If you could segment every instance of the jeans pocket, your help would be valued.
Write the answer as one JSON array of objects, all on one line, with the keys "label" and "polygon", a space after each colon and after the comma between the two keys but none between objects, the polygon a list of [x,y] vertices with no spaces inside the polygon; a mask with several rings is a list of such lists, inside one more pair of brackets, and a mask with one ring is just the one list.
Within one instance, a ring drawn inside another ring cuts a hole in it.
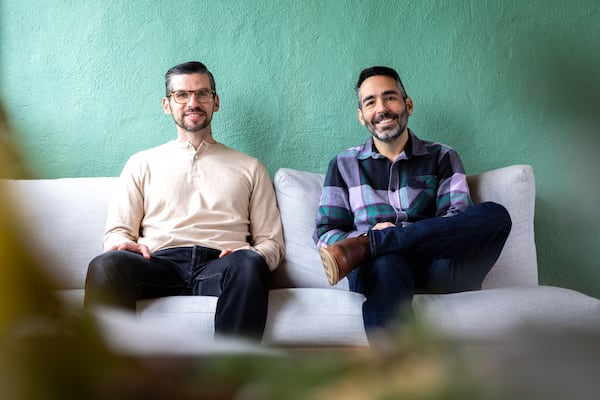
[{"label": "jeans pocket", "polygon": [[193,291],[193,295],[210,296],[220,296],[221,292],[221,273],[205,276],[201,274],[194,278],[192,283]]}]

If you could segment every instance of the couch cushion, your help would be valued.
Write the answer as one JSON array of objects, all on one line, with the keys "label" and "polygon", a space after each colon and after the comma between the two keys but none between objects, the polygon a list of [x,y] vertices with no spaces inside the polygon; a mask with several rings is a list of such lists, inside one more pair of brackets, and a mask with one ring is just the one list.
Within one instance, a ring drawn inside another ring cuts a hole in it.
[{"label": "couch cushion", "polygon": [[73,178],[26,180],[6,180],[7,188],[16,196],[17,211],[23,222],[23,229],[19,233],[27,243],[35,237],[35,246],[28,246],[33,256],[39,260],[41,266],[48,266],[46,270],[51,278],[56,282],[58,289],[80,289],[84,287],[85,277],[89,261],[103,251],[102,241],[105,225],[105,218],[113,187],[117,178],[107,177],[92,177],[90,178]]},{"label": "couch cushion", "polygon": [[211,296],[170,296],[160,298],[141,300],[137,300],[137,315],[141,321],[161,325],[169,326],[174,329],[195,332],[199,338],[212,339],[214,332],[214,316],[218,298]]},{"label": "couch cushion", "polygon": [[508,211],[512,220],[512,228],[504,248],[498,260],[483,282],[483,288],[515,286],[538,285],[537,259],[534,232],[535,190],[535,182],[532,168],[527,165],[514,165],[507,167],[485,172],[481,174],[468,177],[471,194],[475,202],[494,201],[503,205]]},{"label": "couch cushion", "polygon": [[[319,255],[312,237],[314,231],[318,207],[322,190],[324,176],[314,173],[292,169],[282,168],[275,173],[274,184],[283,224],[286,252],[284,260],[278,269],[273,272],[273,288],[298,287],[306,287],[327,288],[331,287],[328,282],[320,260]],[[348,279],[343,279],[334,287],[348,289]]]},{"label": "couch cushion", "polygon": [[498,337],[520,328],[551,329],[555,331],[561,329],[575,330],[582,329],[600,332],[600,300],[569,289],[547,286],[533,286],[531,287],[508,287],[441,295],[416,295],[413,300],[413,306],[418,319],[436,332],[455,337],[480,339]]},{"label": "couch cushion", "polygon": [[362,304],[365,299],[363,295],[345,290],[314,288],[293,288],[285,289],[271,290],[269,298],[269,309],[263,342],[271,345],[282,346],[308,345],[315,346],[367,346],[368,344],[362,317]]},{"label": "couch cushion", "polygon": [[[418,320],[434,334],[464,339],[491,339],[504,337],[525,328],[561,330],[582,330],[600,333],[600,300],[569,289],[546,286],[498,288],[442,295],[416,295],[413,299],[413,306]],[[277,346],[368,346],[368,341],[365,332],[362,317],[362,305],[365,296],[345,290],[314,288],[271,289],[263,344]],[[214,316],[217,298],[205,296],[176,296],[138,301],[138,319],[142,327],[154,327],[164,333],[175,332],[185,332],[193,335],[200,342],[212,341],[214,332]]]},{"label": "couch cushion", "polygon": [[[533,226],[535,198],[535,186],[533,172],[529,165],[513,165],[469,177],[469,183],[474,202],[494,201],[504,205],[508,210],[513,221],[512,229],[504,249],[498,261],[484,281],[483,288],[497,287],[537,285],[537,264]],[[321,194],[324,176],[311,172],[282,168],[275,174],[274,183],[283,223],[286,254],[284,262],[274,273],[273,287],[329,287],[318,253],[312,238]],[[347,279],[343,279],[336,287],[348,289]]]},{"label": "couch cushion", "polygon": [[[305,345],[316,346],[363,346],[368,345],[362,318],[362,304],[365,296],[345,290],[308,288],[285,289],[271,290],[269,296],[269,307],[263,342],[270,345],[281,346]],[[171,329],[195,332],[200,339],[211,339],[214,333],[214,316],[217,298],[205,296],[175,296],[137,301],[137,313],[141,323],[154,323],[158,325],[167,326]]]},{"label": "couch cushion", "polygon": [[131,356],[153,357],[174,356],[180,357],[222,355],[280,355],[280,352],[237,338],[213,338],[212,334],[203,336],[196,331],[178,328],[152,319],[140,320],[135,314],[111,308],[98,307],[92,310],[100,332],[109,348],[116,354]]}]

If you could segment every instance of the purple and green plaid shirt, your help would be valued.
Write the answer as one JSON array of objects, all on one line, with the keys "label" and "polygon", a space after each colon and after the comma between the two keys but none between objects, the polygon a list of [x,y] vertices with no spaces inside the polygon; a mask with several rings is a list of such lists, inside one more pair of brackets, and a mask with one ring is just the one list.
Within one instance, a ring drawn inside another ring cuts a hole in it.
[{"label": "purple and green plaid shirt", "polygon": [[330,162],[324,185],[320,203],[314,238],[318,246],[328,245],[345,238],[358,236],[380,222],[390,222],[400,226],[430,217],[455,215],[472,205],[463,164],[457,152],[444,144],[419,140],[413,132],[409,130],[409,140],[403,152],[393,163],[375,150],[371,137],[361,146],[353,147],[341,153]]}]

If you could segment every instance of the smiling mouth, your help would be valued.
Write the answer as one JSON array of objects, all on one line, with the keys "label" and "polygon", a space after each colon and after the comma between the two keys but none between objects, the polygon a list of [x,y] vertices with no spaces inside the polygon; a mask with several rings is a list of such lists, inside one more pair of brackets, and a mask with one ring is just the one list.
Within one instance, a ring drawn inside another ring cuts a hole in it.
[{"label": "smiling mouth", "polygon": [[383,128],[389,127],[396,124],[396,119],[389,118],[385,118],[385,119],[378,120],[375,124]]},{"label": "smiling mouth", "polygon": [[386,113],[382,113],[378,115],[377,116],[373,121],[374,124],[380,124],[385,125],[390,124],[394,122],[398,119],[398,115],[394,113],[390,113],[388,112]]},{"label": "smiling mouth", "polygon": [[204,113],[200,112],[188,112],[184,114],[184,117],[192,117],[192,118],[196,117],[200,117],[205,115]]}]

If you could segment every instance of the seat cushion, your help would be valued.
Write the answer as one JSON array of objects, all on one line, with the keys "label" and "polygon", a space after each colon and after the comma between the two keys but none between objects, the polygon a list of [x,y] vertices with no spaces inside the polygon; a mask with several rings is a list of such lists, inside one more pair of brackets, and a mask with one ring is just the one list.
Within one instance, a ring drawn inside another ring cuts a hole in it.
[{"label": "seat cushion", "polygon": [[441,295],[418,295],[413,298],[413,305],[417,318],[435,332],[456,337],[477,339],[499,337],[516,329],[527,328],[545,329],[592,330],[600,333],[600,300],[569,289],[547,286],[532,286],[530,287],[508,287]]},{"label": "seat cushion", "polygon": [[[368,346],[362,318],[362,305],[365,296],[344,290],[311,288],[271,289],[269,297],[269,307],[263,342],[270,345],[281,346],[305,345],[312,346]],[[138,318],[144,323],[154,322],[159,325],[165,325],[177,330],[195,331],[199,338],[212,338],[214,331],[214,316],[217,298],[204,296],[174,296],[138,301]]]},{"label": "seat cushion", "polygon": [[175,325],[170,325],[166,323],[159,323],[158,320],[148,319],[141,320],[133,313],[106,307],[96,307],[91,310],[97,324],[99,331],[104,338],[107,346],[116,354],[131,356],[154,357],[178,357],[226,355],[277,355],[281,352],[239,338],[221,337],[213,339],[213,335],[204,334],[188,329],[180,329]]},{"label": "seat cushion", "polygon": [[[497,338],[528,327],[547,329],[582,329],[600,333],[600,300],[569,289],[547,286],[497,288],[441,295],[416,295],[412,301],[417,319],[435,334],[469,340]],[[295,346],[368,346],[362,318],[362,304],[365,299],[363,295],[339,289],[309,288],[291,288],[270,290],[269,305],[263,344],[282,347]],[[164,333],[181,331],[189,333],[202,342],[212,341],[214,334],[214,316],[217,298],[205,296],[174,296],[138,301],[137,318],[143,326],[154,327]],[[80,303],[83,291],[66,291],[59,294],[65,299]]]},{"label": "seat cushion", "polygon": [[363,295],[345,290],[316,288],[292,288],[274,290],[270,291],[268,315],[263,342],[273,345],[280,346],[308,345],[315,346],[367,346],[368,342],[365,331],[362,316],[362,304],[365,299]]},{"label": "seat cushion", "polygon": [[192,331],[198,334],[199,338],[205,338],[212,339],[214,332],[214,316],[218,298],[211,296],[169,296],[160,298],[140,300],[137,301],[137,314],[139,319],[144,322],[153,322],[159,325],[166,325],[178,330]]}]

